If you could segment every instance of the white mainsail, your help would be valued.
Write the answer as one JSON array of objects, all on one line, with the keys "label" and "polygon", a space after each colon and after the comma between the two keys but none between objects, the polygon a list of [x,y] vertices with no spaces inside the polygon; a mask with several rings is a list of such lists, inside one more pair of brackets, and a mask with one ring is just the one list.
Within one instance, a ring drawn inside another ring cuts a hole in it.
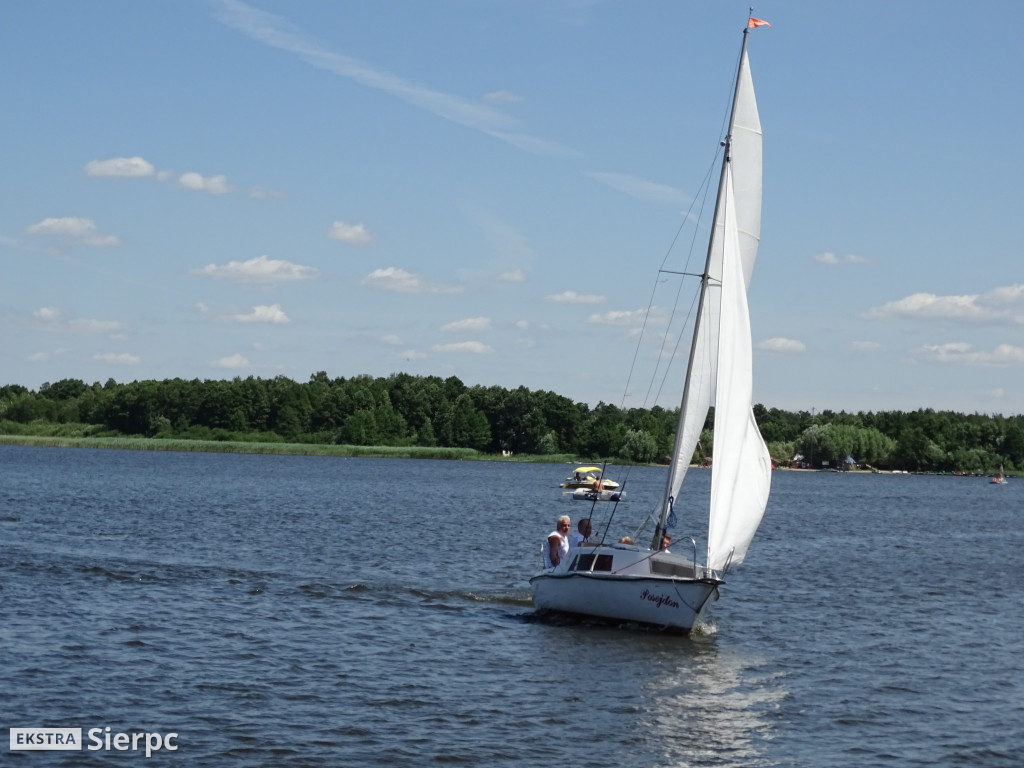
[{"label": "white mainsail", "polygon": [[[664,530],[670,511],[670,499],[677,499],[710,407],[716,406],[715,439],[711,518],[709,524],[709,569],[740,562],[762,516],[770,480],[770,459],[752,416],[752,353],[746,291],[749,285],[760,239],[762,180],[762,134],[747,54],[745,33],[740,58],[717,202],[683,397],[675,447],[658,532]],[[761,468],[767,460],[767,475]]]},{"label": "white mainsail", "polygon": [[743,259],[731,172],[727,169],[724,194],[724,238],[716,396],[714,454],[709,522],[707,567],[716,571],[741,562],[761,520],[768,499],[771,477],[771,459],[757,426],[751,406],[753,392],[752,343]]}]

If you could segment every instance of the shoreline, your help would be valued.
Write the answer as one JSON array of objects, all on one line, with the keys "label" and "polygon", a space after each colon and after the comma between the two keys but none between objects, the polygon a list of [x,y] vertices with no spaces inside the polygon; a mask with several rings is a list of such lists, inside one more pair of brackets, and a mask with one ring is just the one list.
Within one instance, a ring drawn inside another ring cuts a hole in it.
[{"label": "shoreline", "polygon": [[[473,449],[411,446],[363,446],[274,442],[243,442],[121,437],[73,437],[14,435],[0,435],[0,445],[118,450],[313,456],[345,458],[395,458],[484,461],[515,463],[575,464],[580,460],[566,454],[537,455],[527,454],[505,456],[481,453]],[[872,475],[926,475],[959,477],[992,478],[994,474],[936,471],[932,472],[916,471],[865,469],[800,468],[777,466],[772,471]],[[609,465],[628,466],[628,463],[607,461]],[[694,463],[690,465],[691,470],[706,468]],[[1015,478],[1016,474],[1008,473],[1004,477]]]}]

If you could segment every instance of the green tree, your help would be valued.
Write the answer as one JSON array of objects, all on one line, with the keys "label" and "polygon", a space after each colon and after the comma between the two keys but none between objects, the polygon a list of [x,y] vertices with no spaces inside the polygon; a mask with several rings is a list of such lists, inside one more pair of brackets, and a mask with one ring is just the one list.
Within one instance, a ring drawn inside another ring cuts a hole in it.
[{"label": "green tree", "polygon": [[893,460],[896,466],[905,469],[920,471],[931,471],[939,468],[945,458],[944,452],[927,435],[921,427],[908,427],[901,433],[893,453]]},{"label": "green tree", "polygon": [[380,443],[378,427],[372,410],[358,410],[346,419],[344,426],[341,432],[339,442],[343,444],[360,445],[376,445]]},{"label": "green tree", "polygon": [[658,447],[656,441],[651,434],[643,430],[631,430],[626,431],[619,454],[622,459],[638,463],[649,463],[654,461],[658,454]]},{"label": "green tree", "polygon": [[423,447],[433,447],[437,445],[437,439],[434,432],[432,420],[428,416],[416,431],[414,444]]},{"label": "green tree", "polygon": [[835,433],[830,424],[813,424],[804,430],[797,439],[795,443],[797,451],[804,455],[806,461],[813,467],[822,466],[824,461],[833,466],[841,450],[837,441]]},{"label": "green tree", "polygon": [[585,421],[582,438],[582,454],[591,457],[609,457],[617,455],[626,431],[624,413],[616,406],[599,402]]},{"label": "green tree", "polygon": [[464,447],[482,450],[491,440],[490,428],[484,415],[474,407],[473,402],[469,395],[464,393],[457,397],[453,406],[450,422],[450,435],[448,445],[455,447]]},{"label": "green tree", "polygon": [[536,449],[536,453],[542,455],[547,455],[559,453],[559,450],[557,434],[554,430],[550,430],[541,440]]}]

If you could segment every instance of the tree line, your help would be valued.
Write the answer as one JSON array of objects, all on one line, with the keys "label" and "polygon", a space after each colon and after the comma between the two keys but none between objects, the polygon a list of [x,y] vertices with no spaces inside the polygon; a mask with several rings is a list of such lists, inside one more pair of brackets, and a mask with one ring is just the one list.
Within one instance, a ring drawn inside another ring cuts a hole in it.
[{"label": "tree line", "polygon": [[[603,402],[592,408],[549,391],[466,385],[456,377],[416,376],[399,373],[384,377],[331,378],[319,371],[303,384],[285,377],[220,380],[179,379],[87,384],[74,378],[43,384],[36,392],[19,385],[0,386],[0,434],[35,434],[45,426],[85,436],[140,436],[152,438],[356,445],[472,448],[480,452],[540,455],[565,454],[580,458],[645,463],[664,461],[673,448],[678,411],[659,407],[623,409]],[[1024,416],[965,414],[927,409],[875,413],[789,412],[757,404],[753,412],[774,460],[786,466],[797,457],[811,467],[842,467],[850,460],[881,469],[987,473],[1003,465],[1008,472],[1024,468]],[[710,413],[693,461],[713,461],[714,438]]]}]

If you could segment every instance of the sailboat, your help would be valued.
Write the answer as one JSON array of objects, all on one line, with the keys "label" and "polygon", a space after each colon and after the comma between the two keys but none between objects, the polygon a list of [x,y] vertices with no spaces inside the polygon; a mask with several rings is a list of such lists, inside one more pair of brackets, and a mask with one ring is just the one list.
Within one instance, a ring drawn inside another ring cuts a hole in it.
[{"label": "sailboat", "polygon": [[[747,294],[760,237],[761,203],[761,130],[747,53],[748,30],[766,23],[751,17],[744,31],[728,129],[724,142],[713,226],[709,240],[680,410],[679,422],[664,495],[650,517],[657,520],[650,546],[640,546],[628,536],[619,541],[572,547],[557,565],[531,578],[535,610],[654,626],[689,634],[711,598],[716,596],[728,570],[742,562],[767,506],[771,477],[771,460],[754,418],[752,407],[752,343]],[[662,548],[663,537],[677,523],[676,504],[710,407],[714,406],[714,443],[706,558],[699,563],[694,538],[677,539],[693,545],[687,553]]]},{"label": "sailboat", "polygon": [[1001,465],[1000,463],[999,472],[991,478],[990,483],[995,484],[1007,484],[1007,480],[1005,476],[1002,463]]}]

